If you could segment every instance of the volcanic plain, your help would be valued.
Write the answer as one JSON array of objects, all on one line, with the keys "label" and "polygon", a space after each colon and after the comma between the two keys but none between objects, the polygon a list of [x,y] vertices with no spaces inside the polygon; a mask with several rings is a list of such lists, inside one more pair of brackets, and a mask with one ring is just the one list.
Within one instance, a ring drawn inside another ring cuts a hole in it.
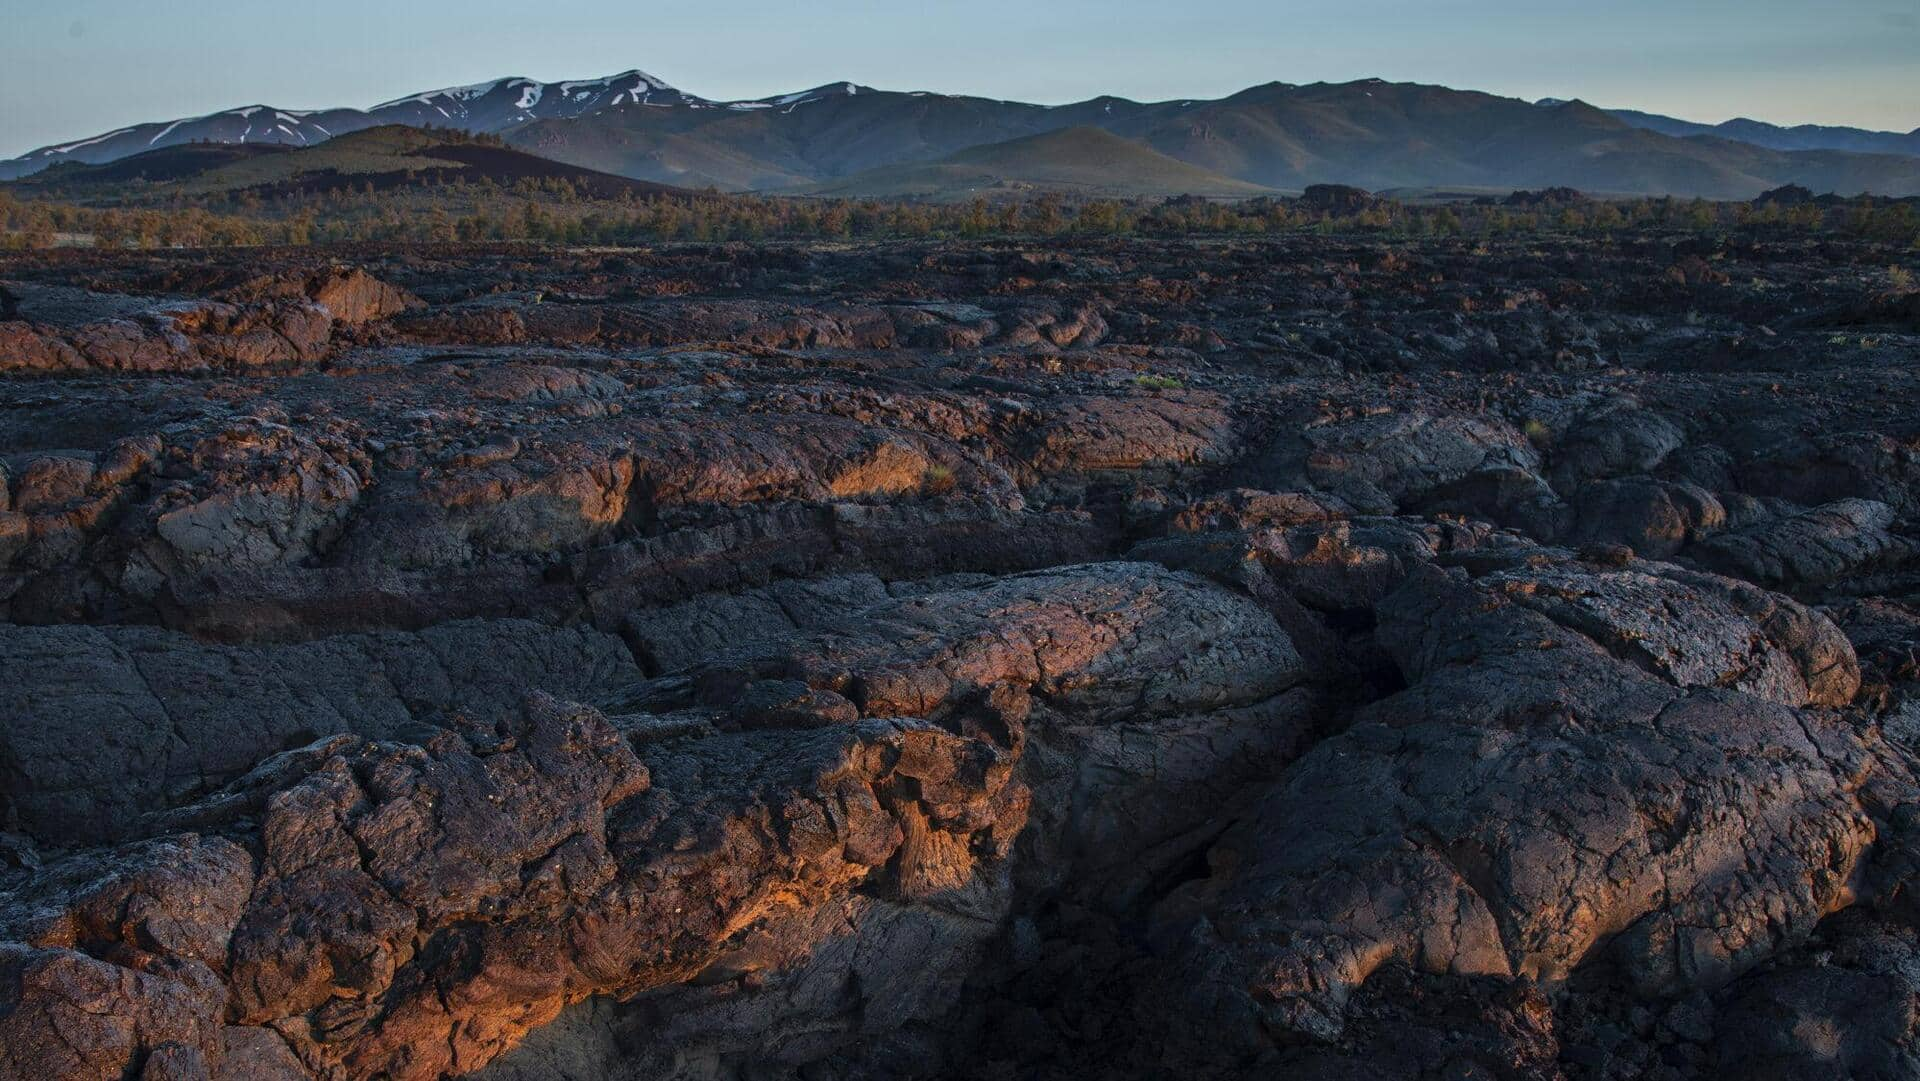
[{"label": "volcanic plain", "polygon": [[1612,1079],[1915,1077],[1920,1061],[1920,305],[1906,253],[1838,237],[1714,238],[1683,233],[1410,240],[1335,231],[1265,239],[888,242],[571,249],[501,246],[6,254],[0,275],[0,1077],[43,1079],[1027,1078]]}]

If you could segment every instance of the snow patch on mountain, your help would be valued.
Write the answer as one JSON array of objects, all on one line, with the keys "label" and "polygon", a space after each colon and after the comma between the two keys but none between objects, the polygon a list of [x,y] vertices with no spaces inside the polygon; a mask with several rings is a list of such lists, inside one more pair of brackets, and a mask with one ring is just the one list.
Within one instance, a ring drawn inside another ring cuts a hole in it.
[{"label": "snow patch on mountain", "polygon": [[148,141],[148,146],[152,146],[160,141],[159,140],[182,125],[188,123],[189,119],[180,119],[172,122],[162,129]]},{"label": "snow patch on mountain", "polygon": [[59,146],[49,147],[37,153],[44,155],[53,155],[70,153],[75,150],[105,142],[109,140],[127,134],[135,129],[129,127],[116,130],[93,138]]},{"label": "snow patch on mountain", "polygon": [[505,84],[531,82],[523,77],[511,77],[493,81],[437,90],[400,98],[373,106],[368,112],[375,112],[409,104],[436,105],[436,99],[446,99],[456,101],[469,101],[482,97]]}]

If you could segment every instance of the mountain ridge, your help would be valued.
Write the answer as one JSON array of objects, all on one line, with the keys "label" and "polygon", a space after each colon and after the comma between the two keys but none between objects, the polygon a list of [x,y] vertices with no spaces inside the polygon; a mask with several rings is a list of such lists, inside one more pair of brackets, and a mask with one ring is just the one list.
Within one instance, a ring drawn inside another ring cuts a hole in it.
[{"label": "mountain ridge", "polygon": [[628,104],[666,104],[712,107],[716,104],[681,91],[637,68],[601,78],[543,83],[517,75],[464,86],[439,88],[382,102],[366,108],[288,109],[259,104],[222,110],[196,117],[140,123],[84,139],[40,147],[17,158],[0,161],[0,179],[15,179],[68,160],[98,165],[149,150],[203,141],[307,146],[359,130],[393,124],[415,127],[445,126],[492,134],[532,120],[575,115]]},{"label": "mountain ridge", "polygon": [[395,124],[357,130],[312,147],[271,144],[190,144],[160,148],[96,166],[70,161],[12,183],[18,188],[41,191],[57,197],[117,197],[132,190],[149,199],[172,193],[185,196],[230,195],[246,192],[269,196],[368,188],[385,189],[459,180],[487,180],[506,186],[524,180],[564,179],[594,198],[690,196],[693,192],[561,163],[458,132],[424,129]]},{"label": "mountain ridge", "polygon": [[1714,124],[1689,121],[1666,115],[1628,109],[1611,109],[1611,114],[1634,126],[1680,137],[1711,135],[1779,150],[1830,150],[1920,156],[1920,127],[1905,133],[1837,125],[1808,124],[1785,126],[1742,117]]},{"label": "mountain ridge", "polygon": [[1789,182],[1843,193],[1920,194],[1920,132],[1913,156],[1814,144],[1900,145],[1898,133],[1867,133],[1852,129],[1785,129],[1749,121],[1713,126],[1553,99],[1532,102],[1471,90],[1371,78],[1339,83],[1263,83],[1222,98],[1140,102],[1110,94],[1057,106],[962,95],[882,90],[846,81],[764,98],[725,102],[695,96],[637,68],[604,78],[545,83],[517,76],[399,97],[365,109],[286,110],[258,104],[192,118],[135,125],[0,162],[0,180],[31,174],[61,161],[108,162],[153,149],[200,142],[305,146],[387,123],[499,134],[515,147],[567,164],[655,183],[733,191],[818,189],[880,168],[938,164],[953,154],[1071,128],[1093,126],[1225,180],[1262,189],[1298,189],[1314,183],[1339,183],[1374,189],[1437,186],[1532,188],[1562,186],[1631,193],[1744,198]]}]

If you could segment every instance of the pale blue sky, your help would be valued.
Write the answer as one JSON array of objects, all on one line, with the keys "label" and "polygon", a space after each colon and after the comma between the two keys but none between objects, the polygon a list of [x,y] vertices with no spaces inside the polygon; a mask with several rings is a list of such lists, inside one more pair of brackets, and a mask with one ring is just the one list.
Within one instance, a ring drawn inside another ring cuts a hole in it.
[{"label": "pale blue sky", "polygon": [[1603,106],[1640,108],[1711,122],[1742,114],[1782,123],[1841,123],[1906,131],[1920,125],[1920,0],[1354,0],[1306,3],[1283,0],[970,0],[735,0],[709,3],[579,0],[0,0],[0,157],[129,124],[258,103],[294,108],[369,104],[423,90],[517,74],[551,80],[642,68],[690,92],[714,98],[754,97],[845,79],[889,89],[921,89],[1055,103],[1109,92],[1144,100],[1219,96],[1262,81],[1338,81],[1369,76],[1452,85],[1523,97],[1580,97]]}]

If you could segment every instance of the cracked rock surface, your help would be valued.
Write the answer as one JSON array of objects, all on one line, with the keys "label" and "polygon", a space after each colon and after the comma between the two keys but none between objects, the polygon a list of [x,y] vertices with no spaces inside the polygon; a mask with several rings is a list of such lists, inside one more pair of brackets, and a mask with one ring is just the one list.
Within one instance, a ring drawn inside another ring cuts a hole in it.
[{"label": "cracked rock surface", "polygon": [[1900,252],[1846,239],[1412,240],[1338,234],[1262,239],[722,246],[12,254],[0,261],[0,988],[0,1078],[63,1079],[1126,1079],[1147,1077],[1575,1081],[1920,1077],[1920,327],[1882,294]]}]

